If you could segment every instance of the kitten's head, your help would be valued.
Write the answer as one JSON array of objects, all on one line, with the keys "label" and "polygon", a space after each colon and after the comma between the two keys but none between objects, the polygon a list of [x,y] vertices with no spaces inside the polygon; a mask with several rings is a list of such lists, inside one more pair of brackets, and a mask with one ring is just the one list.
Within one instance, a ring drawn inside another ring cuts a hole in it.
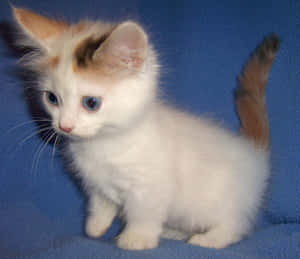
[{"label": "kitten's head", "polygon": [[81,138],[92,137],[108,130],[114,129],[118,130],[128,127],[141,117],[150,105],[154,105],[156,90],[157,65],[155,55],[148,42],[147,34],[138,24],[128,21],[116,25],[99,22],[84,21],[77,24],[70,25],[65,22],[45,17],[24,9],[13,8],[15,17],[25,36],[23,38],[25,43],[36,48],[39,54],[30,56],[28,64],[41,75],[39,85],[42,100],[52,119],[52,124],[56,131],[64,134]]}]

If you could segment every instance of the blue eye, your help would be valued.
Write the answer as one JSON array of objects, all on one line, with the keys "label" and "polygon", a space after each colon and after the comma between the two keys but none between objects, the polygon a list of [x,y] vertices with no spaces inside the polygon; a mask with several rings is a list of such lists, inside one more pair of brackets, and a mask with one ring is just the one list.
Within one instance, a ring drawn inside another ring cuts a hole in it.
[{"label": "blue eye", "polygon": [[58,100],[57,96],[53,93],[49,91],[46,91],[45,93],[45,97],[49,104],[50,103],[51,105],[58,106]]},{"label": "blue eye", "polygon": [[96,111],[100,108],[101,104],[101,99],[102,98],[98,97],[85,96],[84,98],[83,96],[82,103],[84,108],[89,111]]}]

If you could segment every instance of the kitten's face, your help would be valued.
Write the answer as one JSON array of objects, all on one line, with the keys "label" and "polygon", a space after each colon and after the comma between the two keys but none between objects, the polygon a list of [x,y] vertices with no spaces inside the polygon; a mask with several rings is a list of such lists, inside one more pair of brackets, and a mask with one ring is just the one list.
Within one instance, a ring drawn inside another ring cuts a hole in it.
[{"label": "kitten's face", "polygon": [[90,80],[74,74],[71,69],[67,68],[68,72],[58,69],[50,73],[41,84],[42,90],[42,99],[45,106],[52,119],[52,125],[58,132],[72,136],[84,138],[94,136],[102,132],[121,130],[125,127],[127,127],[143,113],[145,107],[151,100],[153,93],[150,84],[145,84],[144,79],[133,76],[117,80],[101,80],[101,77],[97,80]]},{"label": "kitten's face", "polygon": [[102,132],[113,131],[125,128],[141,116],[146,108],[150,105],[155,95],[156,63],[154,54],[148,44],[147,36],[140,26],[132,22],[127,22],[116,25],[104,24],[100,22],[86,22],[75,25],[69,25],[64,22],[49,19],[23,9],[14,9],[16,19],[25,33],[26,38],[30,40],[30,44],[39,48],[42,54],[30,60],[31,65],[42,74],[40,85],[43,102],[52,119],[52,124],[56,131],[70,136],[82,138],[92,137]]},{"label": "kitten's face", "polygon": [[108,119],[106,118],[109,113],[105,99],[110,97],[108,97],[103,85],[88,82],[79,78],[72,74],[63,76],[54,73],[43,81],[42,85],[43,89],[42,94],[42,100],[46,108],[52,119],[52,124],[56,131],[68,135],[80,137],[90,137],[95,135],[104,127],[108,127]]}]

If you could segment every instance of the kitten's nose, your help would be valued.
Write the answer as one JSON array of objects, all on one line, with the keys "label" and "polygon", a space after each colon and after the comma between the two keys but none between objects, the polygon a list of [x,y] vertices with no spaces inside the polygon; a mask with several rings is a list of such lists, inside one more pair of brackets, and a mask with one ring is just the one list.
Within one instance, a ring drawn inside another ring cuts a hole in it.
[{"label": "kitten's nose", "polygon": [[60,130],[64,131],[63,132],[69,133],[74,129],[71,127],[67,127],[60,125],[59,126]]}]

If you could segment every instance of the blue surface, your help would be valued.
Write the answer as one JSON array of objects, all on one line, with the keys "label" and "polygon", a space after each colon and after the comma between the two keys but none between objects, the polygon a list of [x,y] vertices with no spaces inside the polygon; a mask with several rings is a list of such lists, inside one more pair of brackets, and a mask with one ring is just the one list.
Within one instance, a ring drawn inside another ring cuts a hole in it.
[{"label": "blue surface", "polygon": [[[159,52],[163,70],[161,84],[167,97],[184,108],[198,114],[208,114],[221,121],[228,127],[238,131],[238,121],[234,110],[232,93],[236,85],[236,77],[250,53],[267,33],[276,32],[282,39],[282,46],[271,73],[268,88],[267,98],[271,129],[272,147],[272,176],[266,204],[261,219],[261,223],[250,237],[236,245],[222,250],[207,249],[193,246],[177,241],[162,240],[159,248],[149,251],[129,252],[118,249],[113,241],[120,228],[119,221],[115,222],[107,235],[101,240],[88,239],[83,233],[82,228],[84,220],[85,200],[77,185],[67,173],[58,154],[53,156],[52,145],[46,146],[40,156],[37,152],[39,146],[44,144],[40,137],[33,137],[24,142],[24,138],[37,130],[36,124],[24,124],[16,129],[12,127],[32,119],[23,95],[24,82],[15,73],[17,59],[4,40],[0,40],[0,206],[0,258],[142,258],[300,258],[300,89],[299,85],[300,67],[300,32],[297,26],[300,22],[300,1],[263,1],[259,0],[243,1],[234,0],[220,1],[187,1],[89,0],[76,2],[71,0],[59,1],[17,0],[14,4],[72,20],[76,20],[80,17],[87,17],[119,20],[130,18],[139,20],[146,28],[156,48]],[[6,24],[12,21],[9,5],[6,1],[0,1],[0,37],[8,38]]]}]

